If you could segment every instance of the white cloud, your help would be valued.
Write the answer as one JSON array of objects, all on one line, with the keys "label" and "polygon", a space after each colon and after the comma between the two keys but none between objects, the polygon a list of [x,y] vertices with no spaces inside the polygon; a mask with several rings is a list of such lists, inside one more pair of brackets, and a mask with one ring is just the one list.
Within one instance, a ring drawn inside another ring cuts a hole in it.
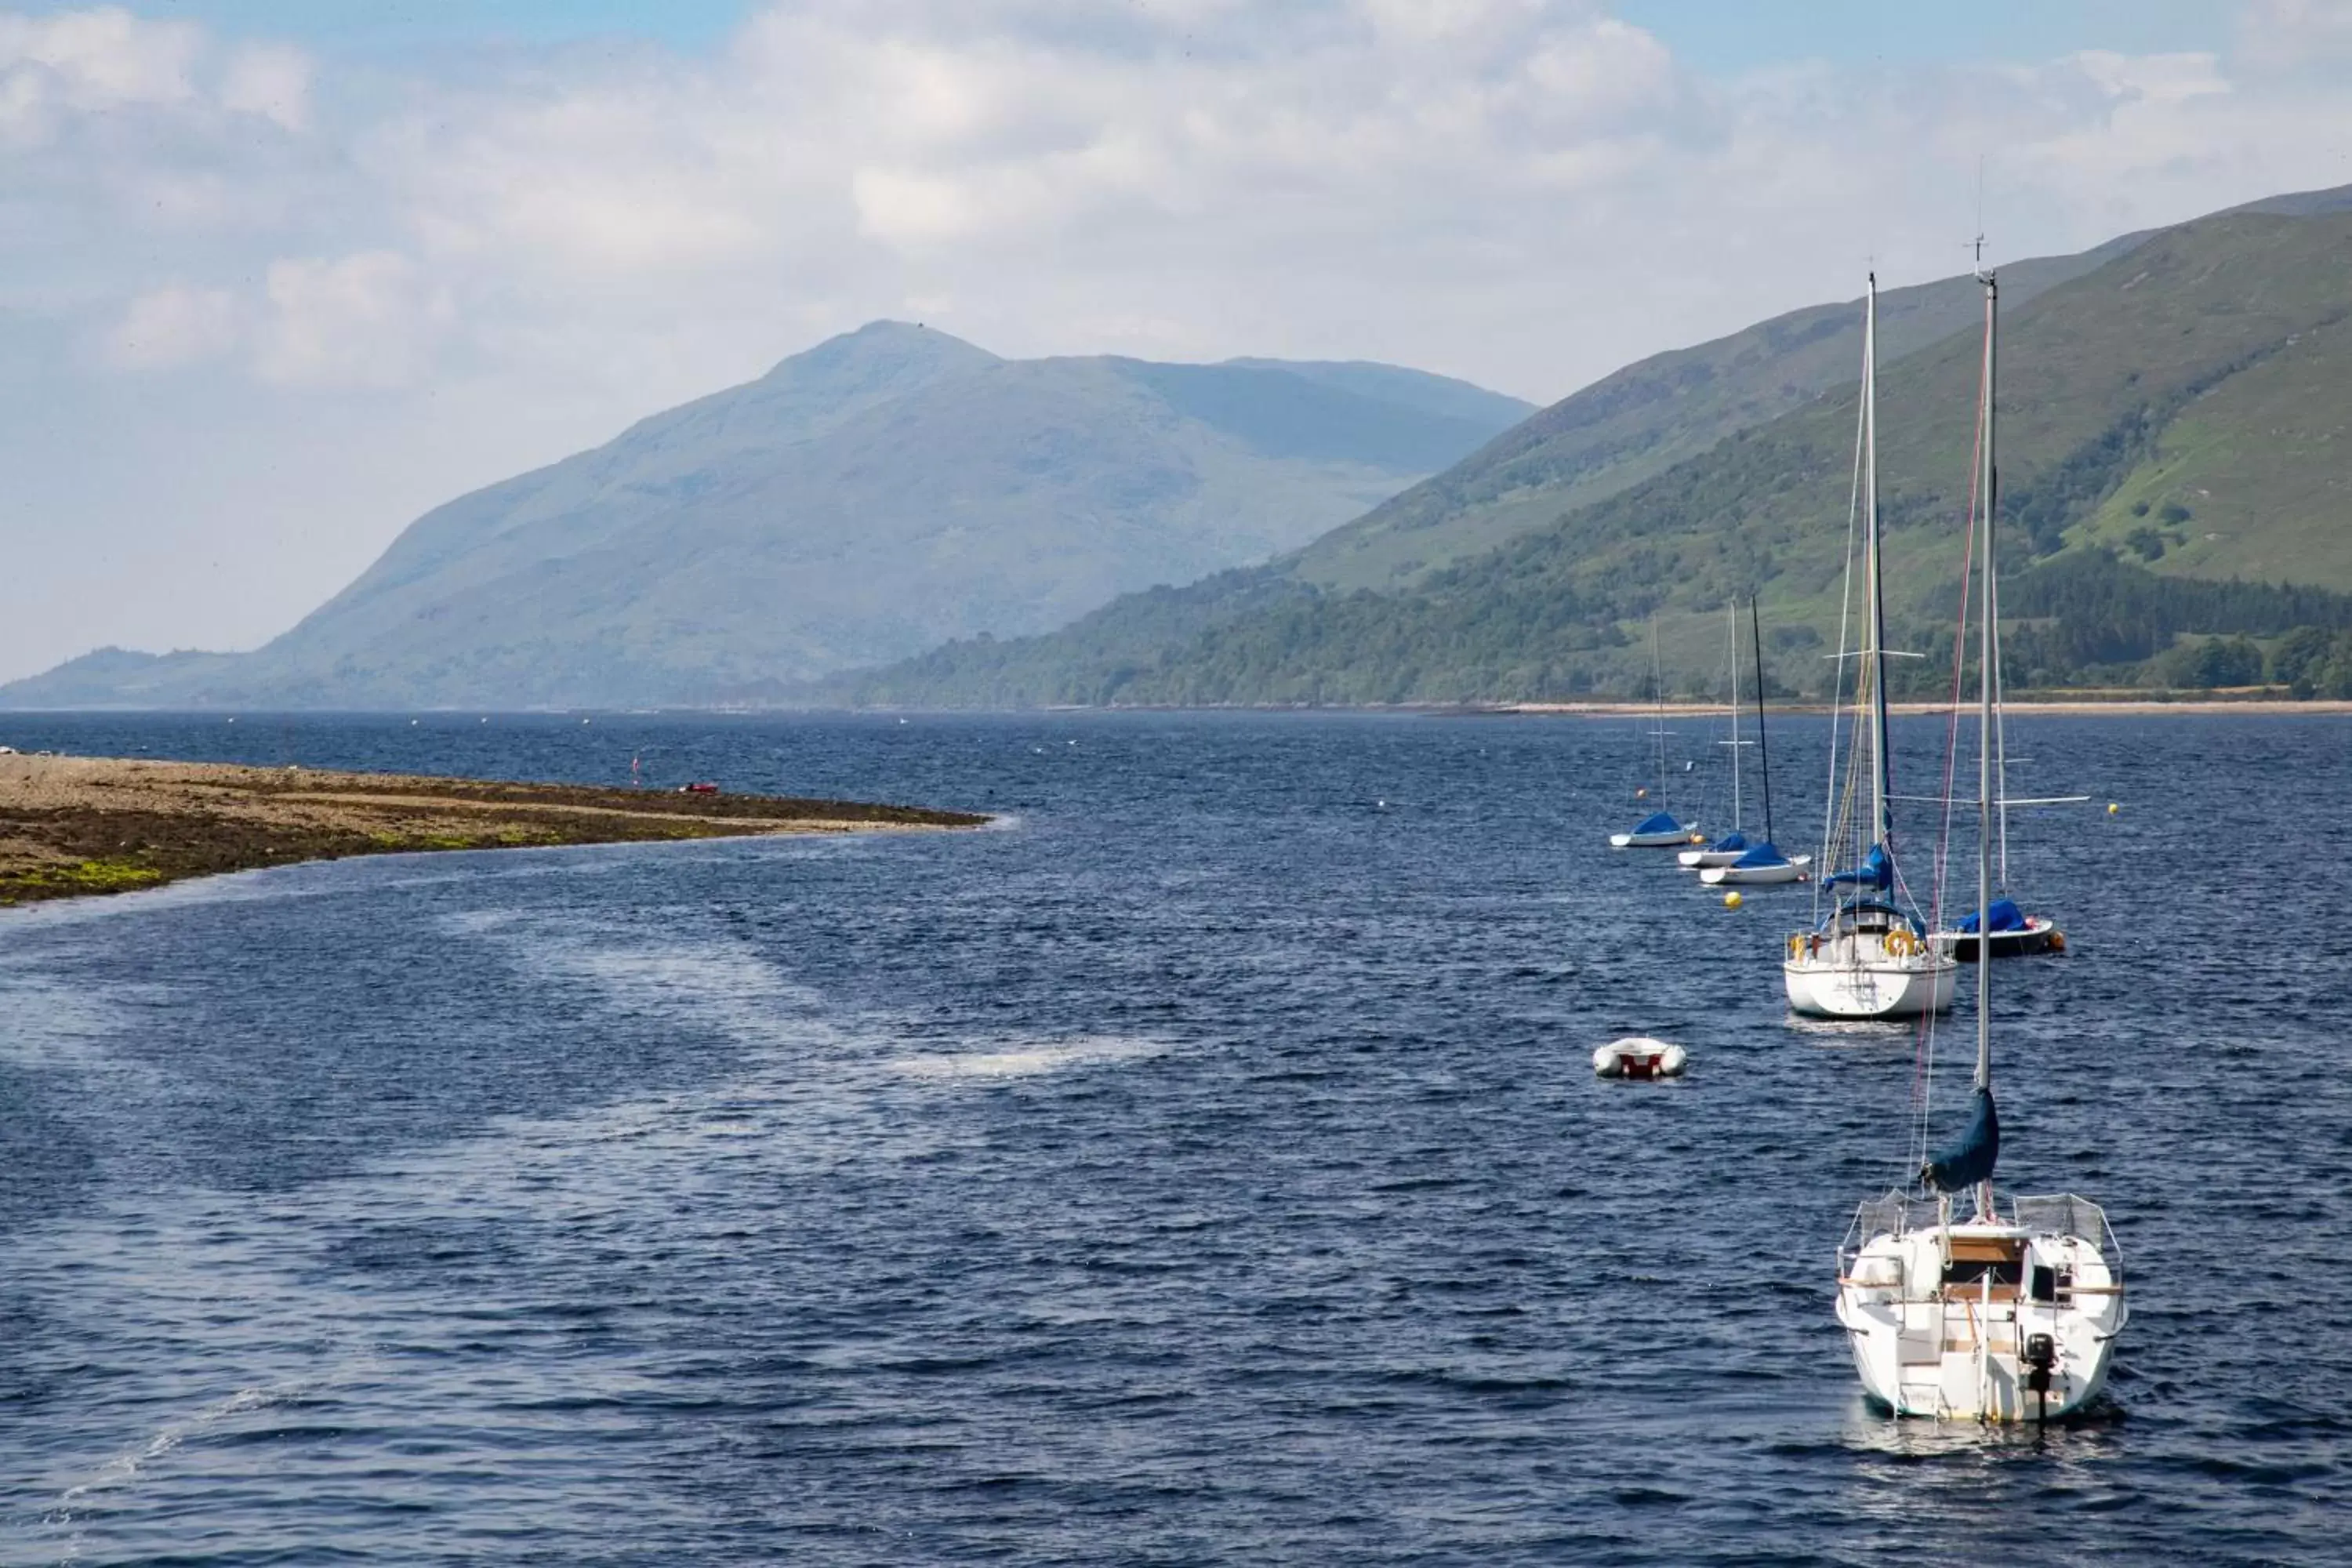
[{"label": "white cloud", "polygon": [[173,369],[226,354],[239,340],[239,313],[236,299],[226,289],[191,288],[175,282],[137,295],[105,336],[104,346],[110,363],[133,370]]},{"label": "white cloud", "polygon": [[190,24],[147,22],[119,6],[40,16],[0,15],[0,70],[13,82],[33,82],[42,94],[79,109],[102,109],[128,103],[181,101],[194,97],[191,71],[204,44],[201,31]]},{"label": "white cloud", "polygon": [[2293,71],[2339,68],[2352,59],[2352,4],[2346,0],[2248,0],[2240,16],[2238,53],[2246,62],[2265,69]]},{"label": "white cloud", "polygon": [[270,263],[265,285],[269,314],[259,331],[253,364],[260,378],[275,384],[310,387],[397,387],[417,380],[452,315],[449,300],[432,288],[410,258],[391,251],[373,251],[333,258],[289,258]]},{"label": "white cloud", "polygon": [[229,54],[222,72],[218,92],[220,105],[229,111],[265,117],[289,131],[301,132],[309,123],[309,91],[312,68],[310,58],[302,51],[282,45],[264,44],[241,47]]}]

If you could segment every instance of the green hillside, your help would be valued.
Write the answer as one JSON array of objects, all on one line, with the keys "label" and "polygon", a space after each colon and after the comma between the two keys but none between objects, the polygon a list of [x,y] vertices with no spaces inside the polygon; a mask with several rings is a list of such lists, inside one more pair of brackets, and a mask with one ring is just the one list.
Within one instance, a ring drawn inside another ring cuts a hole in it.
[{"label": "green hillside", "polygon": [[[2002,438],[2005,594],[2022,680],[2105,682],[2217,671],[2294,679],[2270,647],[2302,625],[2324,641],[2352,624],[2352,598],[2260,586],[2352,590],[2352,216],[2319,205],[2315,216],[2227,214],[2144,238],[2079,275],[2035,291],[2004,279]],[[1822,685],[1842,591],[1856,396],[1850,362],[1843,385],[1606,495],[1590,468],[1527,492],[1517,503],[1550,515],[1513,540],[1380,591],[1316,584],[1302,570],[1231,575],[1160,606],[1168,641],[1130,637],[1125,600],[1055,637],[979,649],[961,644],[864,680],[847,694],[866,700],[962,700],[983,676],[995,700],[1199,702],[1524,700],[1638,690],[1646,681],[1645,619],[1657,616],[1672,686],[1704,690],[1718,678],[1721,604],[1758,586],[1780,648],[1775,676],[1798,689]],[[1881,371],[1881,468],[1894,637],[1933,655],[1950,644],[1979,348],[1971,310],[1941,339]],[[1496,480],[1498,451],[1542,449],[1530,432],[1560,416],[1564,405],[1294,559],[1340,547],[1386,512]],[[2333,653],[2315,662],[2308,636],[2295,645],[2305,686],[2325,685]],[[1945,678],[1940,656],[1903,667],[1921,684]],[[1721,411],[1703,399],[1693,427]]]},{"label": "green hillside", "polygon": [[[1339,590],[1407,587],[1439,568],[1507,542],[1575,509],[1622,492],[1711,448],[1724,437],[1799,408],[1854,377],[1861,350],[1861,310],[1853,300],[1802,309],[1698,346],[1664,353],[1612,374],[1507,432],[1477,454],[1306,546],[1286,567],[1302,582]],[[1880,302],[1881,363],[1892,363],[1966,327],[1979,312],[1974,281],[1963,277],[1885,292]],[[2093,269],[2147,237],[2134,234],[2077,256],[2025,260],[2008,268],[2004,283],[2014,304]]]}]

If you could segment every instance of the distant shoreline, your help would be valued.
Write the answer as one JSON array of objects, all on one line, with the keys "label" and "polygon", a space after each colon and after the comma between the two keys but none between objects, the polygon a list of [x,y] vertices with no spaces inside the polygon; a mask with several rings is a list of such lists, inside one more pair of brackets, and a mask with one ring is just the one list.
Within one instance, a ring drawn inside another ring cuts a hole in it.
[{"label": "distant shoreline", "polygon": [[837,801],[538,784],[109,758],[0,754],[0,906],[124,892],[237,870],[363,855],[800,834],[972,828],[990,820],[978,814]]},{"label": "distant shoreline", "polygon": [[[2210,714],[2352,715],[2352,700],[2204,699],[2170,700],[2145,698],[2119,700],[2006,700],[2001,706],[2008,714],[2084,715]],[[1569,703],[1517,703],[1444,710],[1467,715],[1490,713],[1601,717],[1625,717],[1662,711],[1675,715],[1709,715],[1725,713],[1727,705],[1675,701],[1663,705],[1630,701],[1595,702]],[[1952,703],[1890,702],[1891,713],[1907,716],[1934,716],[1952,712]],[[1830,710],[1825,702],[1791,700],[1771,704],[1773,712],[1823,713]],[[1963,712],[1974,711],[1975,704],[1964,701],[1958,706]]]}]

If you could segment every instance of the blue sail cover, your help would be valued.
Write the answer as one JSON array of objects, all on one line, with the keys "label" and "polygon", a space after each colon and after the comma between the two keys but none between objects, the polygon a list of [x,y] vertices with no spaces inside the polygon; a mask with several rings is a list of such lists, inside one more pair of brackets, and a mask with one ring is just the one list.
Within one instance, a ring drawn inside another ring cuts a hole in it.
[{"label": "blue sail cover", "polygon": [[1654,814],[1637,825],[1632,831],[1637,835],[1657,833],[1676,832],[1681,830],[1681,825],[1670,813],[1659,812]]},{"label": "blue sail cover", "polygon": [[[2026,930],[2028,922],[2017,905],[2011,900],[2001,899],[1994,901],[1990,907],[1991,932],[1997,933]],[[1980,928],[1979,915],[1972,912],[1959,922],[1958,931],[1965,933],[1976,933]]]},{"label": "blue sail cover", "polygon": [[1717,852],[1741,852],[1749,848],[1749,843],[1743,832],[1734,831],[1723,836],[1709,846],[1710,850]]},{"label": "blue sail cover", "polygon": [[1999,1125],[1990,1089],[1979,1089],[1973,1092],[1970,1121],[1958,1142],[1927,1163],[1921,1173],[1923,1182],[1933,1190],[1953,1194],[1991,1178],[1999,1152]]},{"label": "blue sail cover", "polygon": [[1822,886],[1827,889],[1845,885],[1883,891],[1892,889],[1894,875],[1892,864],[1883,845],[1873,845],[1862,867],[1850,870],[1836,872],[1825,879]]},{"label": "blue sail cover", "polygon": [[1763,841],[1751,847],[1737,860],[1732,863],[1734,867],[1750,868],[1782,866],[1789,864],[1787,857],[1769,841]]}]

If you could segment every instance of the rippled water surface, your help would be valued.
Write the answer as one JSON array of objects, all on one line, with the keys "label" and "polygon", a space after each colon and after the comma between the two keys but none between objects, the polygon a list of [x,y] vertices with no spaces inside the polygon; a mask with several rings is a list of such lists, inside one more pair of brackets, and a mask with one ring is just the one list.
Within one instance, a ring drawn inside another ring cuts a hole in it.
[{"label": "rippled water surface", "polygon": [[[395,858],[298,867],[0,917],[0,1554],[8,1563],[1844,1562],[2309,1561],[2344,1551],[2351,1150],[2351,725],[2339,719],[2188,718],[2022,721],[2021,791],[2116,799],[2020,819],[2018,884],[2070,931],[2067,957],[2000,966],[2004,1184],[2095,1196],[2121,1232],[2135,1296],[2107,1414],[2041,1440],[1889,1420],[1864,1408],[1830,1308],[1834,1249],[1855,1204],[1900,1174],[1916,1067],[1909,1033],[1792,1027],[1780,1003],[1777,952],[1809,893],[1763,890],[1727,912],[1656,858],[1609,853],[1641,767],[1631,725],[1593,721],[1171,716],[772,720],[6,718],[0,742],[86,751],[588,780],[713,776],[734,787],[971,806],[1003,815],[996,831]],[[1819,830],[1822,726],[1797,719],[1774,734],[1781,841]],[[1692,1076],[1665,1087],[1597,1082],[1591,1048],[1637,1030],[1687,1043]],[[1969,1054],[1967,1005],[1939,1044],[1938,1102],[1958,1107]],[[1904,785],[1935,788],[1942,725],[1909,721]]]}]

